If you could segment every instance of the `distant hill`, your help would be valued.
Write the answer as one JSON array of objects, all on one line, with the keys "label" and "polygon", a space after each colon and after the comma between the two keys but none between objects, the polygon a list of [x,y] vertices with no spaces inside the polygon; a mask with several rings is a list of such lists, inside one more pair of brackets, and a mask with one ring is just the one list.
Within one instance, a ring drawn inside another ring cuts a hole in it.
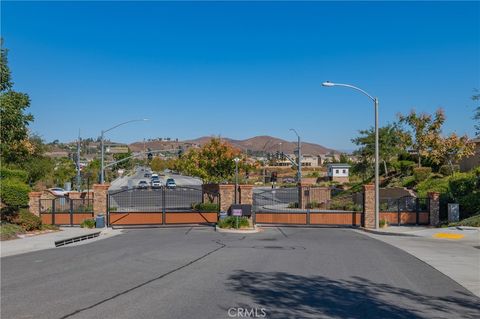
[{"label": "distant hill", "polygon": [[[264,151],[272,153],[278,151],[280,151],[289,154],[293,153],[297,146],[297,142],[291,142],[281,139],[269,136],[258,136],[243,140],[236,140],[228,138],[221,138],[232,145],[245,150],[261,152]],[[302,153],[313,155],[326,154],[331,152],[338,153],[338,151],[330,149],[318,144],[302,142]],[[200,145],[202,145],[209,142],[212,137],[201,137],[197,139],[185,141],[186,142],[194,143]]]}]

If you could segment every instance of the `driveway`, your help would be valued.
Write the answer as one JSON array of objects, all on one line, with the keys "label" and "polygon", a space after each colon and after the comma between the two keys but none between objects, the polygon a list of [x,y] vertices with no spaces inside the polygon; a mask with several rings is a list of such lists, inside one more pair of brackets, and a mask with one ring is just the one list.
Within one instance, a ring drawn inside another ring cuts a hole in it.
[{"label": "driveway", "polygon": [[58,248],[20,255],[2,258],[1,316],[5,318],[232,318],[247,314],[251,317],[285,318],[478,318],[480,300],[454,281],[416,258],[390,245],[349,229],[323,228],[268,228],[261,233],[245,235],[218,233],[209,228],[131,229],[115,237],[79,246]]}]

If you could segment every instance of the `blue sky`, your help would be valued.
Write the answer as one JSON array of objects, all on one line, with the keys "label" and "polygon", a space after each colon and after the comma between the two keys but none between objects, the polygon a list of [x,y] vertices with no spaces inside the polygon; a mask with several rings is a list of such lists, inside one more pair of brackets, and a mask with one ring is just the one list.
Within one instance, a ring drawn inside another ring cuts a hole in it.
[{"label": "blue sky", "polygon": [[373,107],[371,101],[359,93],[343,88],[321,88],[320,82],[327,80],[358,85],[380,99],[380,120],[382,125],[394,121],[398,112],[406,113],[412,109],[429,113],[442,106],[448,116],[443,132],[473,135],[473,103],[470,99],[474,88],[480,88],[480,2],[288,2],[206,2],[202,3],[128,2],[2,2],[1,32],[9,51],[9,61],[16,90],[28,93],[32,100],[30,111],[36,116],[32,129],[46,140],[74,140],[80,128],[84,137],[96,137],[102,129],[133,118],[150,118],[149,122],[131,124],[108,133],[111,139],[126,142],[157,137],[187,139],[207,135],[219,135],[239,139],[260,135],[270,135],[291,140],[296,137],[288,128],[295,128],[305,140],[338,149],[353,149],[350,139],[359,131],[373,124]]}]

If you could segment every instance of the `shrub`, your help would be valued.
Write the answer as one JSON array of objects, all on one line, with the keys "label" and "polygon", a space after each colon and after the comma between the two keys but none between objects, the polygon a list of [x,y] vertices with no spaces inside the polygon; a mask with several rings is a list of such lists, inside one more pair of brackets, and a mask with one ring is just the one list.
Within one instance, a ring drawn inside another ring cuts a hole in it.
[{"label": "shrub", "polygon": [[471,193],[457,199],[459,204],[460,204],[460,211],[463,218],[470,216],[477,214],[480,214],[480,194],[478,193]]},{"label": "shrub", "polygon": [[449,191],[449,179],[447,178],[430,178],[418,184],[417,187],[418,196],[421,197],[427,197],[427,193],[430,192],[448,193]]},{"label": "shrub", "polygon": [[192,209],[202,212],[215,212],[219,211],[219,205],[215,203],[193,203],[192,205]]},{"label": "shrub", "polygon": [[238,227],[240,228],[244,227],[248,227],[249,225],[248,219],[245,217],[228,216],[228,217],[219,220],[217,224],[219,228],[236,228],[237,226],[237,217],[238,219]]},{"label": "shrub", "polygon": [[384,219],[381,219],[379,222],[379,227],[384,227],[388,226],[388,221]]},{"label": "shrub", "polygon": [[0,228],[0,240],[5,240],[17,238],[17,235],[25,232],[21,226],[15,224],[5,223],[2,222]]},{"label": "shrub", "polygon": [[96,224],[95,220],[93,219],[87,219],[83,221],[80,225],[81,228],[94,228]]},{"label": "shrub", "polygon": [[287,207],[290,208],[299,208],[299,203],[297,202],[290,202]]},{"label": "shrub", "polygon": [[444,176],[452,175],[453,173],[458,172],[459,172],[460,168],[460,166],[458,165],[453,165],[453,171],[451,165],[442,165],[439,169],[439,173]]},{"label": "shrub", "polygon": [[476,176],[472,173],[459,173],[449,178],[449,185],[450,191],[453,197],[456,198],[470,194],[471,194],[476,187],[477,180]]},{"label": "shrub", "polygon": [[23,182],[27,182],[28,177],[28,173],[26,171],[17,169],[10,169],[2,167],[1,169],[0,167],[0,179],[4,180],[5,179],[16,179]]},{"label": "shrub", "polygon": [[412,173],[412,169],[416,166],[415,162],[407,160],[401,160],[399,161],[393,162],[392,165],[395,169],[396,171],[401,173],[403,175],[409,175]]},{"label": "shrub", "polygon": [[20,226],[26,231],[30,231],[37,230],[41,229],[42,223],[41,219],[37,216],[28,211],[28,209],[20,209],[17,215],[13,220],[14,223]]},{"label": "shrub", "polygon": [[415,177],[413,176],[409,176],[405,178],[404,178],[402,182],[402,186],[405,187],[413,187],[416,183]]},{"label": "shrub", "polygon": [[448,226],[465,226],[476,227],[480,227],[480,215],[475,215],[470,217],[455,223],[452,223]]},{"label": "shrub", "polygon": [[431,173],[432,169],[429,167],[418,167],[413,169],[413,174],[417,182],[421,182],[427,180]]},{"label": "shrub", "polygon": [[2,179],[1,181],[0,194],[1,200],[6,206],[20,207],[28,205],[29,198],[28,194],[30,191],[30,187],[22,181],[15,179],[7,178],[9,179]]}]

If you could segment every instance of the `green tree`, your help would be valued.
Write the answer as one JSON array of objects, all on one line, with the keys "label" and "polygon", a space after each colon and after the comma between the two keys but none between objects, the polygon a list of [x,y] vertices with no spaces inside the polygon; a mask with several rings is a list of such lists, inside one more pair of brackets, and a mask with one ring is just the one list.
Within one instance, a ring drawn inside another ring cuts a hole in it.
[{"label": "green tree", "polygon": [[[176,169],[188,175],[195,176],[202,178],[204,182],[220,182],[233,179],[235,168],[235,162],[232,160],[236,157],[241,158],[241,152],[233,147],[229,144],[217,138],[212,138],[209,143],[206,144],[199,149],[191,149],[176,161],[175,166]],[[239,166],[239,170],[245,170],[245,164],[243,159],[242,162]]]},{"label": "green tree", "polygon": [[406,139],[405,142],[411,145],[417,154],[418,162],[418,167],[421,167],[421,161],[422,157],[428,157],[430,151],[438,145],[438,139],[439,141],[442,126],[445,121],[445,115],[443,109],[438,109],[433,116],[426,113],[417,113],[414,109],[407,115],[398,114],[398,116],[401,123],[407,126],[411,135],[405,135]]},{"label": "green tree", "polygon": [[[379,128],[379,153],[380,161],[383,162],[384,169],[384,173],[388,175],[388,170],[387,165],[390,165],[393,160],[397,159],[398,155],[404,151],[403,137],[406,133],[401,130],[397,124],[391,124]],[[373,127],[367,130],[360,130],[359,133],[361,135],[351,140],[353,143],[359,146],[359,149],[353,153],[361,159],[358,163],[356,171],[360,169],[365,169],[366,164],[373,166],[375,154],[375,131]]]},{"label": "green tree", "polygon": [[115,165],[114,164],[113,170],[124,169],[132,169],[133,167],[133,162],[131,158],[129,159],[125,159],[132,156],[132,151],[131,153],[130,148],[127,153],[121,153],[115,154],[113,155],[114,161],[116,161],[125,160]]},{"label": "green tree", "polygon": [[27,94],[16,92],[12,90],[13,84],[11,80],[11,76],[7,58],[8,50],[3,47],[3,38],[1,41],[0,76],[1,80],[0,85],[0,116],[2,124],[2,128],[0,132],[0,148],[2,160],[7,163],[19,162],[22,159],[35,152],[34,145],[29,141],[28,126],[33,120],[33,116],[25,111],[30,105],[30,100]]},{"label": "green tree", "polygon": [[75,177],[76,173],[76,169],[75,165],[73,161],[67,158],[62,158],[57,160],[54,167],[53,172],[54,170],[54,181],[57,186],[63,186],[64,183],[70,181]]},{"label": "green tree", "polygon": [[[476,107],[474,111],[474,115],[473,119],[478,123],[476,125],[475,123],[476,134],[477,136],[480,135],[480,105]],[[480,101],[480,95],[478,92],[480,91],[477,89],[475,89],[476,94],[475,94],[471,97],[473,101]]]}]

